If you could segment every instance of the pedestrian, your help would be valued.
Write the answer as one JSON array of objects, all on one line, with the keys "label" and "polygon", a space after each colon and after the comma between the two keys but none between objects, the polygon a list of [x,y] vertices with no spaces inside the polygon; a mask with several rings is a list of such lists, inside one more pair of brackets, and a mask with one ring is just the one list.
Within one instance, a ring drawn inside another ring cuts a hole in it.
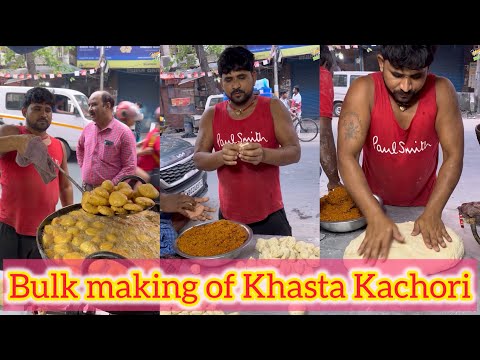
[{"label": "pedestrian", "polygon": [[80,137],[76,152],[78,163],[81,169],[82,175],[83,186],[85,190],[90,190],[102,184],[103,180],[111,180],[114,184],[118,183],[121,178],[127,175],[134,175],[137,163],[135,139],[130,128],[113,117],[113,109],[115,102],[111,94],[105,91],[96,91],[90,97],[88,101],[89,109],[89,113],[94,121],[85,126]]},{"label": "pedestrian", "polygon": [[[161,209],[160,230],[161,234],[160,245],[160,256],[174,255],[175,251],[173,246],[180,230],[190,220],[196,220],[203,221],[212,219],[210,213],[216,210],[203,204],[209,200],[209,197],[200,198],[196,198],[183,194],[168,194],[160,193],[160,205]],[[173,220],[176,215],[180,215],[180,219]]]},{"label": "pedestrian", "polygon": [[159,109],[155,113],[154,121],[155,127],[148,133],[143,141],[137,144],[137,153],[138,161],[137,159],[138,166],[136,171],[136,175],[142,177],[145,181],[150,183],[158,189],[160,189],[159,172],[160,161],[159,157],[160,149],[160,132],[161,122],[160,112]]},{"label": "pedestrian", "polygon": [[319,94],[320,114],[320,162],[324,172],[327,176],[328,180],[327,189],[331,190],[341,185],[337,164],[336,148],[333,133],[332,124],[334,91],[332,73],[332,69],[334,62],[333,57],[327,45],[320,45],[320,57],[319,86],[320,90]]},{"label": "pedestrian", "polygon": [[139,109],[140,114],[140,120],[136,121],[134,127],[135,132],[136,136],[136,141],[137,143],[140,141],[143,128],[143,122],[145,118],[145,109],[142,103],[141,102],[137,102],[135,103]]},{"label": "pedestrian", "polygon": [[[345,98],[339,120],[338,141],[338,157],[340,174],[349,193],[366,218],[368,223],[365,237],[358,254],[370,259],[387,258],[393,240],[404,242],[403,238],[394,222],[386,215],[372,194],[380,195],[386,205],[401,206],[425,206],[422,214],[416,219],[412,236],[421,234],[427,248],[437,251],[451,241],[441,217],[443,209],[459,180],[462,171],[464,148],[464,131],[455,88],[448,79],[429,73],[429,66],[433,62],[436,46],[428,45],[383,45],[377,57],[380,71],[356,79],[351,85]],[[443,160],[437,177],[439,143],[443,153]],[[362,168],[358,162],[358,157],[363,149]]]},{"label": "pedestrian", "polygon": [[254,66],[254,55],[243,46],[227,47],[218,58],[218,69],[224,92],[229,99],[205,110],[200,121],[200,127],[195,146],[194,163],[198,169],[209,171],[217,170],[219,186],[219,219],[233,220],[249,225],[255,234],[291,235],[291,227],[285,213],[280,184],[279,167],[298,162],[301,154],[300,144],[287,109],[279,99],[253,95],[254,86],[257,76]]},{"label": "pedestrian", "polygon": [[301,111],[302,103],[302,99],[299,86],[298,85],[293,87],[293,89],[292,93],[293,93],[292,97],[290,101],[290,112],[292,116],[296,116],[300,119],[301,119],[302,109]]},{"label": "pedestrian", "polygon": [[280,95],[279,99],[280,99],[287,109],[290,109],[290,100],[288,98],[288,91],[284,90],[281,90],[279,94]]},{"label": "pedestrian", "polygon": [[[3,269],[3,259],[41,259],[36,240],[37,228],[46,217],[56,211],[56,206],[60,198],[62,206],[73,205],[73,193],[72,186],[67,177],[55,168],[53,176],[46,181],[37,168],[37,162],[24,166],[19,165],[18,155],[23,158],[33,151],[38,153],[33,154],[39,161],[39,154],[44,150],[46,154],[41,154],[45,161],[49,155],[68,175],[66,151],[62,142],[55,138],[48,135],[47,131],[52,121],[52,108],[54,104],[54,96],[48,89],[41,87],[34,87],[26,92],[21,114],[25,117],[26,126],[4,125],[0,127],[0,161],[1,183],[0,212],[0,269]],[[34,143],[38,143],[33,150]]]},{"label": "pedestrian", "polygon": [[136,131],[136,124],[143,120],[143,114],[140,109],[137,105],[129,101],[121,101],[114,109],[114,117],[129,127],[133,134],[136,142],[138,142],[140,138],[139,134]]}]

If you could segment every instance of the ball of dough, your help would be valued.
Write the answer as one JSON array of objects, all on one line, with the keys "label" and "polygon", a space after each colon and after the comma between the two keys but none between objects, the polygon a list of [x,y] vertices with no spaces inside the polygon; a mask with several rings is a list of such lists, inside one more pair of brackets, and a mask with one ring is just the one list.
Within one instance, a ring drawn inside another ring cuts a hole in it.
[{"label": "ball of dough", "polygon": [[[393,241],[389,252],[388,259],[403,259],[407,260],[418,259],[438,259],[446,261],[419,262],[415,262],[415,267],[420,267],[424,274],[434,274],[443,271],[456,265],[464,255],[464,247],[463,240],[450,227],[445,227],[453,242],[445,241],[446,248],[440,247],[439,253],[433,249],[428,249],[424,243],[422,235],[412,236],[411,234],[414,226],[414,222],[396,223],[406,242],[404,243]],[[358,255],[358,249],[365,237],[366,232],[364,231],[348,245],[344,252],[344,263],[347,268],[358,266],[360,263],[345,261],[351,259],[362,259],[363,257]]]}]

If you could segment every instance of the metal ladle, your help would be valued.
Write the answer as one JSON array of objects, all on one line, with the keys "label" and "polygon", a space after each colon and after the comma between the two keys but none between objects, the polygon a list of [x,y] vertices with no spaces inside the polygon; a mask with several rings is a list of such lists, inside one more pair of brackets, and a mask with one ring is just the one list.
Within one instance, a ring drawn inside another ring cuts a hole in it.
[{"label": "metal ladle", "polygon": [[74,185],[79,189],[83,196],[84,191],[82,187],[71,177],[62,169],[60,165],[59,165],[52,159],[53,164],[58,168],[60,172],[66,176],[72,183]]}]

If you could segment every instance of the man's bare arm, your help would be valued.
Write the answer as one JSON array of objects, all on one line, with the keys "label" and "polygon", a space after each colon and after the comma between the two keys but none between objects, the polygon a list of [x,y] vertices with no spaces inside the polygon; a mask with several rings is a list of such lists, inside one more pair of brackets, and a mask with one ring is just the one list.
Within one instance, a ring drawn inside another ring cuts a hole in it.
[{"label": "man's bare arm", "polygon": [[30,139],[35,136],[30,134],[21,135],[18,127],[11,125],[4,125],[0,127],[0,156],[11,151],[19,151],[22,155],[25,151],[27,146]]},{"label": "man's bare arm", "polygon": [[272,98],[270,104],[270,108],[274,123],[275,135],[281,147],[275,149],[267,148],[263,148],[263,158],[262,162],[271,165],[281,166],[296,163],[300,160],[301,154],[301,150],[298,137],[294,129],[292,121],[288,111],[279,99]]},{"label": "man's bare arm", "polygon": [[350,87],[343,103],[338,125],[338,137],[337,141],[338,167],[345,186],[355,202],[367,219],[383,211],[373,196],[359,163],[358,159],[366,138],[370,124],[370,107],[371,99],[368,94],[372,93],[373,81],[366,77],[357,79]]},{"label": "man's bare arm", "polygon": [[329,191],[340,184],[340,180],[338,170],[336,149],[335,144],[332,126],[332,119],[325,117],[320,117],[320,162],[323,169],[329,181],[328,186]]},{"label": "man's bare arm", "polygon": [[433,190],[424,211],[415,222],[414,228],[412,232],[414,236],[421,233],[424,242],[427,247],[436,251],[440,251],[440,247],[447,247],[445,240],[451,242],[452,240],[446,229],[444,224],[441,218],[442,212],[448,200],[459,180],[463,166],[464,142],[464,135],[463,122],[460,111],[455,90],[450,81],[444,78],[438,77],[436,81],[437,114],[435,126],[443,153],[443,161],[439,171],[438,177]]},{"label": "man's bare arm", "polygon": [[201,170],[211,171],[215,170],[225,164],[222,156],[222,152],[216,152],[212,153],[214,143],[213,134],[213,128],[212,126],[214,114],[214,107],[209,107],[202,115],[199,126],[199,130],[195,144],[195,152],[193,159],[196,167]]},{"label": "man's bare arm", "polygon": [[387,217],[373,195],[358,161],[359,156],[366,139],[370,125],[370,112],[373,102],[374,85],[371,77],[362,77],[354,81],[348,91],[342,107],[341,115],[339,120],[338,151],[339,170],[347,190],[367,220],[367,225],[365,237],[357,253],[367,259],[387,258],[393,239],[404,243],[404,238],[393,221]]},{"label": "man's bare arm", "polygon": [[436,88],[437,96],[437,117],[435,126],[443,153],[443,161],[439,171],[437,180],[432,193],[427,204],[425,211],[440,216],[448,200],[456,186],[460,178],[463,166],[464,146],[464,131],[463,122],[455,90],[450,81],[445,78],[437,78]]}]

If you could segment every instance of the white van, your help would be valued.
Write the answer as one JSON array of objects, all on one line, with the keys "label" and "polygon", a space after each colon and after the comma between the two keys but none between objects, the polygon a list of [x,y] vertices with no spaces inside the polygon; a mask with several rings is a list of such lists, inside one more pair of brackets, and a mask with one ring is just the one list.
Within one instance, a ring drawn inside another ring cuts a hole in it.
[{"label": "white van", "polygon": [[333,75],[334,95],[333,116],[339,117],[343,102],[348,89],[352,81],[359,77],[373,73],[369,71],[336,71]]},{"label": "white van", "polygon": [[[76,151],[78,140],[83,129],[92,119],[89,114],[88,107],[88,98],[82,93],[75,90],[63,88],[48,88],[55,96],[55,110],[52,116],[52,121],[51,126],[47,129],[47,133],[63,142],[67,152],[67,158],[69,158],[72,151]],[[0,125],[6,124],[13,125],[25,125],[25,120],[21,111],[25,96],[25,93],[32,87],[12,86],[0,86]]]},{"label": "white van", "polygon": [[[211,95],[207,98],[205,106],[205,110],[206,109],[217,104],[221,102],[225,99],[223,94],[218,94],[214,95]],[[201,115],[193,115],[194,123],[194,127],[195,131],[198,131],[200,119],[201,119]]]}]

